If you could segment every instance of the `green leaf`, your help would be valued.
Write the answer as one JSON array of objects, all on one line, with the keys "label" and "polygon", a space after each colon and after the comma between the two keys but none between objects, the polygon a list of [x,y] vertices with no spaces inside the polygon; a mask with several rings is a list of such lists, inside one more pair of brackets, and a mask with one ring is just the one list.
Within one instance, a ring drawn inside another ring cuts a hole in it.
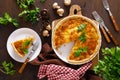
[{"label": "green leaf", "polygon": [[24,49],[23,52],[26,54],[29,52],[28,49]]},{"label": "green leaf", "polygon": [[85,22],[84,24],[83,22],[82,24],[78,26],[78,31],[82,31],[86,26]]},{"label": "green leaf", "polygon": [[83,42],[87,41],[86,40],[86,31],[83,31],[81,35],[79,36],[79,40],[81,40]]},{"label": "green leaf", "polygon": [[11,23],[16,27],[18,27],[18,23],[16,19],[13,19],[7,12],[6,14],[5,12],[4,17],[0,17],[0,24],[8,25],[6,24]]},{"label": "green leaf", "polygon": [[81,55],[82,49],[80,47],[76,52],[75,50],[74,56],[77,57]]},{"label": "green leaf", "polygon": [[120,67],[119,69],[120,65],[120,47],[111,47],[113,48],[108,48],[102,49],[102,54],[104,54],[103,57],[104,55],[103,60],[102,58],[96,66],[95,66],[93,70],[94,70],[96,74],[97,74],[103,78],[103,80],[120,80]]},{"label": "green leaf", "polygon": [[47,0],[40,0],[41,3],[43,3]]},{"label": "green leaf", "polygon": [[14,66],[12,62],[10,60],[9,66],[10,64],[10,68],[13,68]]},{"label": "green leaf", "polygon": [[117,73],[120,75],[120,69],[116,71],[118,72]]},{"label": "green leaf", "polygon": [[12,24],[16,27],[18,27],[18,23],[16,19],[12,19]]},{"label": "green leaf", "polygon": [[28,9],[30,7],[28,6],[34,5],[35,0],[17,0],[17,4],[18,4],[20,8],[24,9]]},{"label": "green leaf", "polygon": [[28,6],[24,4],[22,4],[21,3],[20,8],[27,9],[28,9]]},{"label": "green leaf", "polygon": [[34,23],[39,20],[38,16],[40,11],[40,9],[36,7],[35,9],[31,10],[25,10],[20,13],[19,14],[18,16],[20,17],[25,16],[25,18],[26,20],[31,22]]},{"label": "green leaf", "polygon": [[108,54],[115,55],[115,48],[114,47],[110,49],[108,48],[102,49],[103,54]]},{"label": "green leaf", "polygon": [[120,47],[116,47],[115,59],[116,58],[119,62],[120,60]]},{"label": "green leaf", "polygon": [[8,72],[10,71],[10,68],[8,66],[4,66],[5,71]]},{"label": "green leaf", "polygon": [[21,12],[21,14],[20,12],[18,16],[21,17],[26,14],[30,13],[29,12],[28,10],[25,10]]},{"label": "green leaf", "polygon": [[4,73],[12,75],[15,74],[16,70],[13,69],[14,66],[11,61],[7,63],[8,62],[4,61],[2,63],[2,67],[0,67],[0,71],[2,71]]},{"label": "green leaf", "polygon": [[31,44],[31,40],[26,40],[22,45],[23,48],[25,48],[25,47],[30,45]]},{"label": "green leaf", "polygon": [[85,46],[82,50],[82,52],[87,52],[88,48],[86,47]]},{"label": "green leaf", "polygon": [[2,64],[3,67],[6,66],[7,62],[5,61],[3,61]]},{"label": "green leaf", "polygon": [[7,13],[5,13],[4,16],[4,18],[9,19],[11,18],[9,14]]},{"label": "green leaf", "polygon": [[12,22],[12,20],[11,16],[7,13],[5,13],[4,16],[5,19],[9,21],[7,22]]},{"label": "green leaf", "polygon": [[31,44],[31,40],[26,40],[22,45],[22,49],[25,54],[29,53],[28,52],[28,49],[25,48]]},{"label": "green leaf", "polygon": [[0,24],[4,24],[4,25],[8,24],[8,20],[3,18],[4,17],[0,17]]},{"label": "green leaf", "polygon": [[78,48],[79,49],[75,51],[74,54],[75,57],[79,57],[81,54],[82,53],[88,52],[87,51],[87,47],[81,48],[82,47]]},{"label": "green leaf", "polygon": [[17,70],[12,70],[8,72],[7,73],[7,74],[14,75],[16,71]]}]

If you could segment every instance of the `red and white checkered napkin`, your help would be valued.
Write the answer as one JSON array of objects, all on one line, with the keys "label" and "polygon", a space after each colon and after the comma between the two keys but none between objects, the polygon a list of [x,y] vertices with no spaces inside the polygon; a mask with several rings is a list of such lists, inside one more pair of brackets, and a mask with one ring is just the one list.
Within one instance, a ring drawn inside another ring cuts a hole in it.
[{"label": "red and white checkered napkin", "polygon": [[93,62],[90,62],[84,65],[78,69],[77,70],[70,68],[62,66],[52,64],[48,65],[41,65],[39,69],[38,75],[39,79],[40,79],[46,76],[48,77],[48,80],[80,80],[81,76],[82,78],[83,76],[87,70],[91,67],[92,63]]}]

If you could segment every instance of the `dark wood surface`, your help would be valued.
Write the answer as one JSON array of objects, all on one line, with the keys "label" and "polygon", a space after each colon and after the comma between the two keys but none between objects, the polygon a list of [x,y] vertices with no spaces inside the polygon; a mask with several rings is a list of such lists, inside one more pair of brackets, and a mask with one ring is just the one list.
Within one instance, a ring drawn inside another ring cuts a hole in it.
[{"label": "dark wood surface", "polygon": [[[8,25],[0,25],[0,65],[4,60],[8,61],[12,61],[15,66],[15,68],[17,71],[20,67],[22,63],[17,62],[12,59],[9,55],[7,51],[6,45],[7,41],[8,38],[11,33],[15,30],[19,28],[26,27],[30,28],[34,30],[38,33],[42,40],[43,45],[46,42],[50,44],[51,45],[50,37],[46,38],[42,37],[40,29],[42,24],[40,20],[37,24],[32,24],[28,22],[26,22],[22,19],[18,17],[18,15],[21,11],[21,10],[18,6],[16,2],[16,0],[0,0],[0,16],[3,16],[4,13],[7,12],[14,18],[16,18],[19,22],[19,27],[17,28],[10,24]],[[80,5],[82,9],[82,13],[83,15],[88,17],[92,19],[93,19],[92,14],[91,16],[92,11],[96,10],[101,16],[105,22],[106,25],[112,33],[116,39],[120,42],[120,33],[115,31],[115,30],[109,16],[107,11],[103,8],[103,5],[101,0],[72,0],[72,4],[70,5],[76,4]],[[0,80],[37,80],[37,74],[39,67],[40,66],[36,66],[29,64],[28,64],[25,69],[23,73],[21,74],[16,73],[14,76],[7,75],[0,72]],[[52,5],[54,2],[58,2],[59,5],[63,8],[64,8],[65,12],[63,17],[67,16],[69,13],[69,6],[64,6],[63,1],[64,0],[46,0],[46,2],[44,3],[40,3],[39,0],[35,0],[35,5],[41,9],[41,10],[46,8],[47,9],[48,9],[50,16],[50,24],[53,20],[61,18],[56,14],[55,10],[52,9]],[[119,6],[120,4],[120,0],[108,0],[109,4],[110,4],[110,8],[117,23],[120,28],[120,10]],[[103,33],[101,33],[102,35],[102,44],[101,48],[109,47],[113,47],[115,46],[113,42],[112,42],[108,44],[103,36]],[[100,53],[100,58],[102,58],[101,55],[101,50]]]}]

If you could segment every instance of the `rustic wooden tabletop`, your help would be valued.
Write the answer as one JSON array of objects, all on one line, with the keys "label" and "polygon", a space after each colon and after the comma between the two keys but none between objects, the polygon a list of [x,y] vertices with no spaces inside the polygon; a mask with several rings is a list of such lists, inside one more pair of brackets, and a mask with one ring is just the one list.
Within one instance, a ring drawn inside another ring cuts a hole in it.
[{"label": "rustic wooden tabletop", "polygon": [[[19,28],[25,27],[30,28],[34,30],[38,33],[42,40],[42,44],[46,43],[47,42],[50,46],[51,44],[51,39],[50,37],[46,37],[48,38],[42,36],[41,33],[40,29],[41,29],[42,22],[40,20],[38,23],[32,24],[30,22],[26,22],[22,19],[18,17],[18,15],[21,11],[21,10],[18,6],[16,2],[18,0],[0,0],[0,16],[3,16],[4,13],[7,12],[14,18],[16,18],[18,20],[19,24],[18,28],[14,27],[12,24],[6,25],[0,25],[0,65],[4,60],[8,61],[12,61],[14,65],[16,70],[18,70],[22,64],[22,63],[17,62],[10,57],[7,50],[6,45],[9,35],[15,30]],[[72,1],[71,5],[76,4],[80,6],[81,6],[83,16],[85,16],[89,18],[94,19],[92,15],[91,14],[93,11],[97,11],[101,16],[105,22],[106,25],[111,32],[114,36],[117,41],[120,42],[120,32],[115,31],[113,24],[108,13],[104,8],[101,0],[72,0]],[[38,80],[37,75],[39,67],[34,65],[28,64],[25,69],[23,73],[21,74],[16,73],[15,75],[11,76],[12,75],[7,75],[1,72],[0,73],[0,80]],[[50,15],[50,24],[51,24],[53,20],[61,18],[63,18],[58,16],[53,8],[52,9],[52,5],[55,1],[56,2],[65,10],[65,12],[63,16],[64,17],[68,16],[69,12],[70,6],[65,6],[63,2],[65,0],[46,0],[46,2],[44,3],[40,3],[39,0],[35,0],[35,5],[41,9],[39,10],[47,9]],[[108,0],[110,6],[111,12],[112,12],[115,19],[120,29],[120,10],[119,6],[120,4],[120,0]],[[101,31],[102,39],[102,44],[101,48],[109,47],[113,47],[115,46],[113,42],[107,43],[104,37],[102,32]],[[100,54],[100,58],[102,58],[101,53]],[[119,44],[120,46],[120,43]]]}]

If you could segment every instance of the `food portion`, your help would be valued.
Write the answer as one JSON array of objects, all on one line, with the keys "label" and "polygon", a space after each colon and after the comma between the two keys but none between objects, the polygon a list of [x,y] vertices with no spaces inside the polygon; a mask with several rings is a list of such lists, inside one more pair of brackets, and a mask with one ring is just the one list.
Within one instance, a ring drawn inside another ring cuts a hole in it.
[{"label": "food portion", "polygon": [[20,40],[18,40],[14,42],[12,42],[12,45],[15,51],[20,57],[24,57],[25,55],[26,54],[27,54],[30,47],[31,47],[34,40],[34,37],[28,37]]},{"label": "food portion", "polygon": [[54,33],[54,40],[53,38],[54,42],[54,46],[57,48],[61,46],[63,44],[76,40],[76,38],[77,38],[81,35],[81,31],[78,31],[78,28],[81,23],[82,25],[82,23],[81,19],[77,18],[79,19],[70,19],[62,23],[59,27],[59,28],[56,29]]},{"label": "food portion", "polygon": [[70,62],[70,60],[73,60],[77,61],[82,60],[88,58],[93,54],[96,52],[96,48],[98,44],[98,41],[99,37],[97,33],[97,32],[94,27],[93,28],[91,24],[90,26],[87,26],[85,30],[86,31],[81,32],[83,33],[77,38],[79,39],[76,39],[75,43],[68,58]]},{"label": "food portion", "polygon": [[68,19],[58,26],[56,27],[58,28],[54,29],[53,42],[53,44],[56,50],[58,50],[59,47],[64,44],[73,41],[75,42],[73,46],[71,51],[68,56],[68,61],[73,62],[79,62],[83,60],[89,59],[91,56],[97,52],[97,49],[100,42],[101,37],[100,34],[95,26],[96,25],[94,25],[89,21],[80,17],[75,18],[77,17]]}]

